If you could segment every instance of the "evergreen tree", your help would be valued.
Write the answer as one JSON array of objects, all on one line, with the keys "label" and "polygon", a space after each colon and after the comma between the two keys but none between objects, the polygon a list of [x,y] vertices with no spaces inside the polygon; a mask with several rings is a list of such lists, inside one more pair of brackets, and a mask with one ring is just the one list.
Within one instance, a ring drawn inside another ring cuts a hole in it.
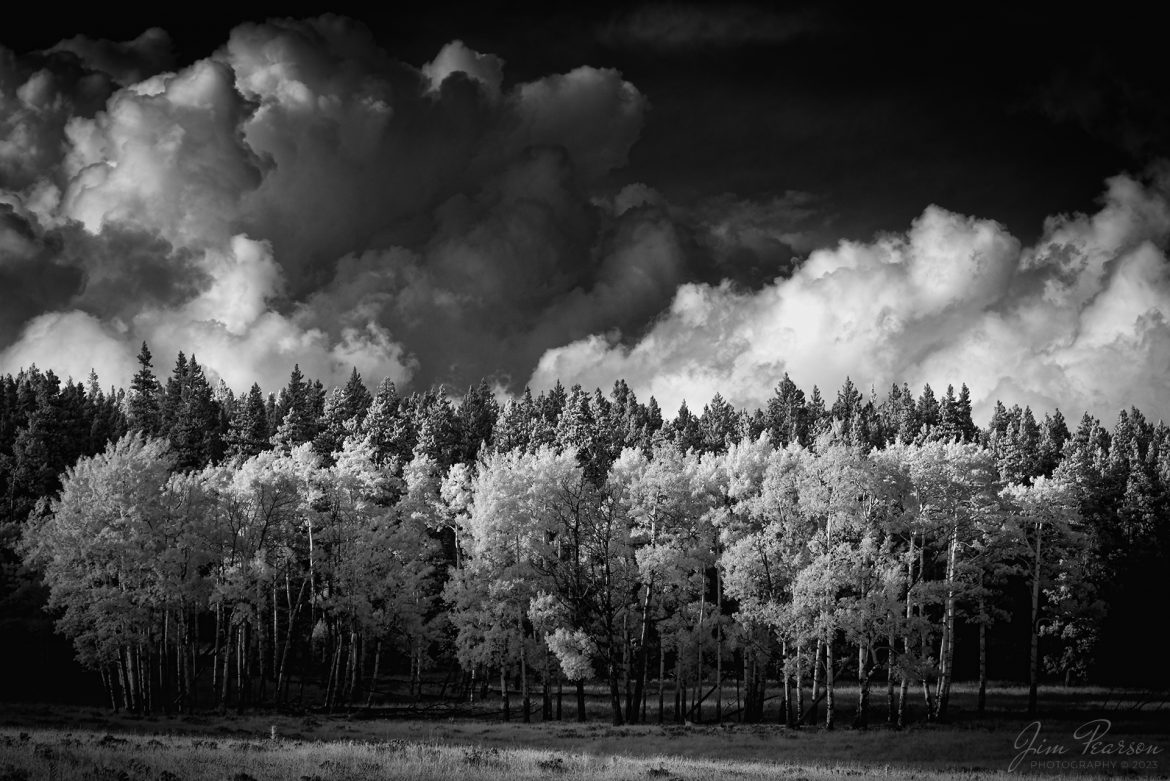
[{"label": "evergreen tree", "polygon": [[271,436],[264,396],[258,384],[253,383],[247,395],[238,401],[232,415],[227,437],[227,453],[230,457],[246,459],[257,455],[271,446],[270,440]]},{"label": "evergreen tree", "polygon": [[495,422],[491,438],[493,452],[500,453],[528,451],[534,416],[538,414],[535,409],[530,390],[526,388],[524,394],[518,399],[509,400],[500,412]]},{"label": "evergreen tree", "polygon": [[1030,484],[1031,479],[1041,474],[1040,429],[1029,406],[1018,414],[1017,421],[1008,431],[1006,436],[994,451],[1001,479],[1006,483]]},{"label": "evergreen tree", "polygon": [[711,453],[725,452],[731,444],[739,441],[741,432],[739,413],[717,392],[709,404],[705,406],[698,422],[700,434],[700,450]]},{"label": "evergreen tree", "polygon": [[416,411],[415,425],[417,432],[417,440],[412,452],[416,456],[420,454],[430,459],[444,471],[459,460],[463,449],[463,436],[458,415],[446,397],[441,392],[429,392],[423,398],[423,402]]},{"label": "evergreen tree", "polygon": [[929,435],[939,425],[941,417],[941,409],[933,390],[929,384],[925,384],[916,406],[916,416],[922,427],[919,433],[920,438],[923,434]]},{"label": "evergreen tree", "polygon": [[389,379],[385,379],[380,383],[362,426],[366,439],[372,446],[376,460],[380,463],[384,463],[393,448],[392,436],[401,401],[394,382]]},{"label": "evergreen tree", "polygon": [[829,431],[831,426],[831,418],[826,409],[824,400],[818,387],[814,384],[806,407],[805,416],[808,444],[810,445],[818,440],[821,436]]},{"label": "evergreen tree", "polygon": [[171,374],[161,392],[160,405],[161,426],[160,431],[162,435],[170,437],[184,403],[184,397],[188,381],[188,368],[186,356],[180,350],[177,355],[176,364]]},{"label": "evergreen tree", "polygon": [[808,425],[805,395],[785,372],[782,379],[775,389],[773,395],[768,401],[764,415],[765,422],[773,443],[781,448],[792,442],[808,444]]},{"label": "evergreen tree", "polygon": [[532,417],[532,425],[529,435],[529,449],[534,452],[538,448],[542,446],[555,446],[557,439],[557,430],[561,416],[567,403],[568,395],[559,380],[550,391],[540,394],[535,402],[535,408],[538,413]]},{"label": "evergreen tree", "polygon": [[313,385],[307,382],[300,370],[299,364],[294,366],[287,386],[282,390],[280,407],[284,413],[273,437],[273,444],[287,451],[301,444],[313,441],[317,433],[316,392]]},{"label": "evergreen tree", "polygon": [[1039,470],[1042,475],[1051,477],[1060,462],[1065,445],[1070,436],[1066,423],[1060,410],[1056,409],[1053,413],[1046,415],[1041,427],[1039,449]]},{"label": "evergreen tree", "polygon": [[493,432],[499,412],[499,406],[486,380],[481,380],[478,385],[469,387],[458,410],[459,423],[458,427],[461,435],[456,461],[467,463],[474,463],[481,447],[491,447]]},{"label": "evergreen tree", "polygon": [[157,435],[162,429],[161,400],[161,387],[153,372],[151,361],[152,357],[145,340],[137,359],[140,367],[132,380],[128,400],[127,418],[130,431],[141,431],[149,435]]},{"label": "evergreen tree", "polygon": [[954,414],[963,440],[969,442],[976,441],[979,431],[973,420],[973,414],[969,387],[963,382],[959,393]]},{"label": "evergreen tree", "polygon": [[175,459],[175,468],[181,470],[200,468],[222,458],[224,451],[222,433],[219,427],[221,419],[219,406],[214,399],[211,387],[193,354],[184,367],[185,375],[179,380],[180,390],[178,403],[174,413],[174,420],[169,435]]},{"label": "evergreen tree", "polygon": [[685,400],[681,404],[678,412],[670,427],[673,441],[680,453],[686,453],[692,451],[700,452],[702,448],[702,433],[698,419],[690,412]]},{"label": "evergreen tree", "polygon": [[964,427],[960,419],[960,413],[958,401],[956,397],[953,385],[948,385],[943,399],[940,404],[939,423],[931,438],[935,440],[948,442],[964,440]]},{"label": "evergreen tree", "polygon": [[654,396],[651,396],[646,404],[645,411],[642,417],[643,424],[639,437],[639,444],[644,449],[649,449],[657,442],[664,428],[664,422],[660,406]]}]

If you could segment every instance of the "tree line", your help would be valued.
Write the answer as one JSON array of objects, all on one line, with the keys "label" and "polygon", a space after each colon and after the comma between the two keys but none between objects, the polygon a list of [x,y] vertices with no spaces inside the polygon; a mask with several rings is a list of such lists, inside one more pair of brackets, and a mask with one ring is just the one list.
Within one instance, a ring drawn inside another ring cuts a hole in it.
[{"label": "tree line", "polygon": [[[603,685],[614,723],[711,718],[833,724],[846,711],[857,726],[879,715],[901,726],[912,711],[946,719],[952,683],[963,669],[980,683],[979,709],[994,665],[1029,681],[1032,710],[1039,680],[1158,683],[1164,676],[1155,644],[1134,644],[1125,630],[1149,621],[1148,598],[1162,592],[1157,566],[1166,559],[1170,494],[1170,430],[1133,409],[1121,412],[1111,432],[1086,413],[1072,432],[1061,415],[998,405],[986,429],[973,425],[968,390],[892,387],[883,399],[847,381],[830,403],[784,376],[764,409],[738,411],[717,395],[696,415],[684,405],[667,421],[653,398],[642,403],[622,380],[608,393],[559,386],[499,404],[485,382],[455,400],[440,387],[403,395],[388,381],[371,394],[355,370],[346,384],[328,391],[295,368],[278,394],[212,387],[195,358],[180,354],[168,379],[158,382],[146,344],[127,391],[66,382],[34,368],[0,379],[0,471],[5,489],[4,605],[11,618],[47,607],[83,665],[98,672],[112,707],[141,711],[304,701],[306,684],[326,708],[369,701],[386,671],[404,672],[416,694],[428,669],[451,671],[449,695],[474,701],[496,686],[510,718],[515,690],[520,719],[561,717],[566,692],[583,719],[587,681]],[[835,690],[845,677],[856,699],[842,704]]]}]

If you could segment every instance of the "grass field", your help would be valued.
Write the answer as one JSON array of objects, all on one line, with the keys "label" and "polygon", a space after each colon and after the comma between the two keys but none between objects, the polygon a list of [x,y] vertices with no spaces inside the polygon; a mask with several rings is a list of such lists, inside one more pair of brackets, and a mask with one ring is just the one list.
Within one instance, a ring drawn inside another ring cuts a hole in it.
[{"label": "grass field", "polygon": [[[946,725],[918,724],[899,732],[878,725],[867,730],[804,728],[795,731],[776,725],[643,725],[612,727],[600,722],[505,723],[497,718],[424,719],[355,712],[345,715],[267,713],[140,718],[91,708],[0,706],[0,781],[24,779],[95,779],[157,781],[212,779],[235,781],[402,778],[419,779],[608,779],[614,781],[690,779],[840,778],[846,776],[878,776],[890,778],[1126,777],[1165,778],[1170,771],[1170,708],[1164,700],[1139,693],[1099,689],[1045,690],[1040,732],[1032,747],[1064,747],[1065,753],[1024,755],[1013,773],[1008,769],[1020,751],[1013,745],[1030,721],[1014,707],[1023,690],[998,688],[991,700],[1002,708],[979,718],[972,713],[973,693],[959,688],[954,719]],[[1097,748],[1144,743],[1160,751],[1135,755],[1083,754],[1084,742],[1072,737],[1081,725],[1093,719],[1109,719],[1110,727]]]}]

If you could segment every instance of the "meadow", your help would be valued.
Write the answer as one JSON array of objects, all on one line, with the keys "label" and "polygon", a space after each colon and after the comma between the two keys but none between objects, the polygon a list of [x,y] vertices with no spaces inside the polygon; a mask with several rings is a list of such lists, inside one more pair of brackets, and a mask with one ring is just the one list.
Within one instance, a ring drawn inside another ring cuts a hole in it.
[{"label": "meadow", "polygon": [[[172,781],[206,779],[230,781],[369,779],[489,779],[496,781],[545,778],[632,781],[639,779],[823,779],[853,776],[893,778],[1132,777],[1166,778],[1170,769],[1164,749],[1170,745],[1170,708],[1163,695],[1099,688],[1043,689],[1040,734],[1019,744],[1041,749],[1012,766],[1021,732],[1033,721],[1022,715],[1026,689],[997,686],[991,699],[999,708],[976,716],[973,689],[960,685],[955,717],[947,724],[917,723],[899,732],[880,724],[864,730],[805,727],[793,730],[776,724],[652,724],[612,727],[598,721],[504,722],[487,710],[475,717],[443,717],[441,708],[424,713],[393,708],[358,709],[334,715],[310,712],[205,713],[149,719],[92,708],[33,705],[5,705],[0,720],[0,781],[30,779],[106,779],[121,781]],[[1073,736],[1083,724],[1107,718],[1110,730],[1098,740],[1095,755]],[[1143,744],[1150,748],[1135,755],[1101,754],[1102,748]]]}]

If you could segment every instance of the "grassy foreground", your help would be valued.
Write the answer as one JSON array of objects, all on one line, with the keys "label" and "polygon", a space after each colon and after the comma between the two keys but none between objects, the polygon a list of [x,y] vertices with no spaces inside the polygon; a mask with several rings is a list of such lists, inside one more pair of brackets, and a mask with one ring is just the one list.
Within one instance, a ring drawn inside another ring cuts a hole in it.
[{"label": "grassy foreground", "polygon": [[[490,779],[498,781],[602,779],[607,781],[733,779],[823,779],[850,776],[909,778],[1132,777],[1167,778],[1170,770],[1170,711],[1159,701],[1137,708],[1107,691],[1080,690],[1063,703],[1058,691],[1049,692],[1050,711],[1040,717],[1041,739],[1032,745],[1066,747],[1065,755],[1024,757],[1012,773],[1008,769],[1019,752],[1013,744],[1031,720],[1004,710],[977,718],[971,712],[947,725],[917,724],[899,732],[879,725],[867,730],[804,728],[795,731],[776,725],[642,725],[613,727],[597,722],[506,723],[486,718],[450,719],[362,718],[368,714],[339,715],[262,713],[144,718],[92,708],[0,705],[0,781],[32,779],[108,779],[112,781],[233,781],[365,779]],[[1108,742],[1143,743],[1160,748],[1159,753],[1130,756],[1086,756],[1072,734],[1089,719],[1110,719]],[[1096,759],[1112,764],[1089,766],[1067,764]]]}]

